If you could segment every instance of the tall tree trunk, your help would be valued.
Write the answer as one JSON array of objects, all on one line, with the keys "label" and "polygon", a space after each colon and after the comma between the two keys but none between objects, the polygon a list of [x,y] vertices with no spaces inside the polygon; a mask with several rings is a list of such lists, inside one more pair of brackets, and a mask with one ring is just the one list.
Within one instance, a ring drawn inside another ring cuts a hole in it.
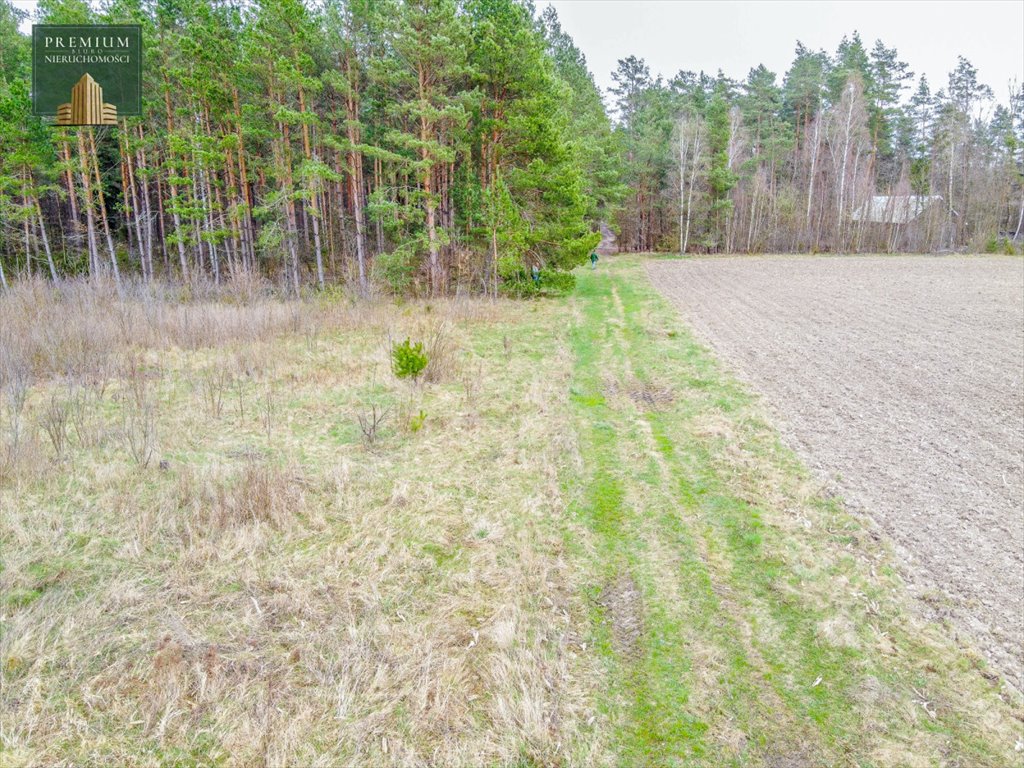
[{"label": "tall tree trunk", "polygon": [[344,67],[349,86],[346,96],[346,132],[349,145],[347,152],[349,175],[350,196],[355,227],[356,254],[360,293],[366,294],[367,286],[366,252],[367,248],[364,212],[362,197],[364,188],[362,154],[357,150],[361,139],[358,120],[359,105],[357,100],[358,84],[358,72],[352,67],[351,54],[347,52],[344,59]]},{"label": "tall tree trunk", "polygon": [[248,253],[248,265],[250,269],[256,269],[255,242],[255,228],[252,218],[252,202],[250,196],[249,184],[246,161],[246,157],[239,99],[237,88],[233,88],[232,91],[238,142],[239,188],[243,209],[241,217],[241,228],[245,235],[246,245],[243,251],[247,249]]},{"label": "tall tree trunk", "polygon": [[80,172],[80,181],[82,186],[83,204],[86,215],[86,223],[87,245],[89,256],[90,276],[98,276],[100,266],[96,238],[92,195],[91,174],[83,136],[83,132],[80,128],[77,135]]},{"label": "tall tree trunk", "polygon": [[140,141],[138,152],[139,181],[141,185],[141,193],[142,209],[146,224],[145,251],[150,280],[154,277],[153,260],[153,216],[147,177],[147,170],[145,150],[141,142],[143,137],[142,126],[138,129]]},{"label": "tall tree trunk", "polygon": [[[32,272],[31,263],[31,255],[30,244],[35,247],[36,257],[38,260],[38,245],[30,240],[30,218],[35,218],[24,214],[23,219],[23,229],[25,260],[25,269],[26,275],[31,276]],[[23,185],[22,206],[27,215],[30,205],[26,189]]]},{"label": "tall tree trunk", "polygon": [[816,168],[817,156],[819,148],[820,138],[821,111],[819,110],[815,117],[815,129],[812,147],[811,163],[809,177],[805,227],[807,231],[808,242],[811,240],[810,231],[815,179],[817,170]]},{"label": "tall tree trunk", "polygon": [[[336,214],[338,219],[337,223],[338,245],[342,256],[342,260],[347,270],[350,259],[350,252],[348,244],[348,236],[345,212],[345,187],[347,183],[342,160],[342,151],[336,151],[334,155],[334,167],[336,175],[335,185],[335,203],[332,207],[332,212]],[[345,162],[347,166],[347,152]]]},{"label": "tall tree trunk", "polygon": [[64,174],[74,227],[77,229],[80,225],[76,197],[73,180],[71,155],[69,143],[67,140],[66,133],[62,132],[61,139],[61,147],[63,155],[64,165]]},{"label": "tall tree trunk", "polygon": [[291,165],[290,128],[288,123],[278,123],[278,130],[281,136],[279,155],[284,185],[286,220],[286,242],[289,253],[292,288],[296,297],[300,294],[299,271],[299,258],[297,244],[297,219],[293,196],[294,188]]},{"label": "tall tree trunk", "polygon": [[238,235],[237,218],[228,211],[228,206],[225,201],[228,192],[234,188],[234,182],[231,156],[230,151],[226,157],[225,168],[228,177],[225,196],[222,196],[219,183],[213,187],[214,201],[218,210],[219,228],[222,232],[230,231],[231,236],[224,239],[225,249],[229,273],[236,276],[238,272]]},{"label": "tall tree trunk", "polygon": [[687,121],[680,121],[679,130],[679,161],[678,165],[679,179],[679,235],[680,253],[685,253],[685,244],[684,223],[686,168],[687,155],[689,146],[689,137],[686,130],[687,125]]},{"label": "tall tree trunk", "polygon": [[[376,246],[376,253],[382,253],[384,249],[383,232],[381,217],[377,216],[375,220]],[[380,158],[374,158],[374,167],[375,189],[379,191],[383,186],[383,181],[382,162]]]},{"label": "tall tree trunk", "polygon": [[[189,272],[185,252],[184,239],[182,235],[180,218],[178,208],[178,195],[177,184],[167,180],[170,189],[172,216],[173,225],[180,265],[182,280],[188,280]],[[173,113],[171,105],[169,90],[170,87],[168,83],[165,92],[165,104],[168,139],[173,135]],[[168,158],[173,165],[173,156],[168,145]]]},{"label": "tall tree trunk", "polygon": [[152,267],[143,237],[141,221],[141,208],[138,194],[136,189],[133,156],[128,145],[128,130],[125,120],[122,124],[121,136],[123,137],[122,160],[123,174],[128,192],[130,211],[131,217],[134,223],[136,238],[139,250],[140,264],[144,282],[152,282]]},{"label": "tall tree trunk", "polygon": [[[423,189],[427,228],[431,293],[436,296],[440,291],[441,280],[440,271],[438,238],[436,230],[434,192],[433,185],[434,165],[427,145],[432,131],[425,114],[420,115],[420,139],[421,145],[420,156],[424,167],[421,184]],[[418,72],[419,95],[421,104],[426,104],[426,73],[420,64]]]},{"label": "tall tree trunk", "polygon": [[213,230],[213,212],[209,170],[200,166],[195,170],[199,180],[200,198],[203,208],[202,222],[205,229],[210,262],[215,285],[220,286],[220,263]]},{"label": "tall tree trunk", "polygon": [[687,206],[684,239],[683,240],[683,253],[686,253],[691,226],[693,197],[700,154],[701,144],[699,129],[694,134],[694,146],[687,202]]},{"label": "tall tree trunk", "polygon": [[844,231],[845,193],[850,148],[854,102],[853,96],[855,89],[852,82],[847,86],[849,102],[844,130],[843,145],[841,157],[841,161],[837,210],[836,237],[836,246],[841,248],[843,244]]},{"label": "tall tree trunk", "polygon": [[746,252],[750,254],[753,240],[758,204],[758,195],[760,184],[760,171],[755,176],[753,184],[752,199],[750,208],[746,246]]},{"label": "tall tree trunk", "polygon": [[44,248],[51,277],[54,282],[57,282],[58,278],[47,233],[44,219],[38,198],[34,198],[35,210],[39,226],[40,233]]},{"label": "tall tree trunk", "polygon": [[[323,259],[320,232],[320,223],[319,176],[315,176],[310,186],[310,206],[306,209],[307,217],[312,219],[313,238],[319,288],[324,289],[325,283]],[[302,136],[305,159],[309,162],[315,159],[310,143],[309,126],[304,119],[302,125]],[[304,92],[300,86],[299,91],[299,98],[300,114],[306,114]]]},{"label": "tall tree trunk", "polygon": [[955,141],[951,141],[949,151],[948,184],[947,204],[948,216],[949,238],[949,247],[952,249],[955,245],[954,211],[953,204],[953,173],[955,158]]},{"label": "tall tree trunk", "polygon": [[189,207],[191,228],[193,244],[193,255],[199,274],[204,274],[206,268],[203,250],[202,223],[205,218],[205,206],[199,193],[200,167],[196,155],[193,136],[191,187],[191,198]]},{"label": "tall tree trunk", "polygon": [[1014,236],[1014,241],[1019,237],[1021,233],[1022,225],[1024,225],[1024,195],[1022,195],[1021,203],[1019,208],[1018,221],[1015,229]]},{"label": "tall tree trunk", "polygon": [[100,214],[116,285],[119,292],[123,289],[114,245],[107,216],[101,178],[99,169],[97,152],[92,127],[88,132],[90,152],[97,188],[97,197],[99,202]]}]

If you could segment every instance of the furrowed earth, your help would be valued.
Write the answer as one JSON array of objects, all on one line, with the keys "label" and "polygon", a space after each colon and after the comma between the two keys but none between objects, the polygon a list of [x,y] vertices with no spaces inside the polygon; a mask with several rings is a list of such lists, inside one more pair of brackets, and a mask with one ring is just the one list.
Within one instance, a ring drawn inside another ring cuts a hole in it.
[{"label": "furrowed earth", "polygon": [[1024,687],[1024,260],[1012,257],[734,257],[649,262],[650,280],[679,308],[687,322],[730,368],[764,396],[779,426],[807,464],[852,506],[866,514],[899,547],[902,567],[928,616],[951,621],[956,632],[964,632],[1019,689]]}]

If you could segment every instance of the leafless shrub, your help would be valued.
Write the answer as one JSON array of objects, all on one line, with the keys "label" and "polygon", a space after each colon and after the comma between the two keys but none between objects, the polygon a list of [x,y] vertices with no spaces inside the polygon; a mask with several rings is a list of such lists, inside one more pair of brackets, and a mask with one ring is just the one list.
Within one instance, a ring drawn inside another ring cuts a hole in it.
[{"label": "leafless shrub", "polygon": [[476,408],[480,392],[480,385],[484,378],[483,362],[479,360],[473,370],[468,371],[462,376],[461,381],[464,391],[467,408],[473,410]]},{"label": "leafless shrub", "polygon": [[22,421],[30,383],[30,379],[27,371],[24,367],[15,365],[7,367],[3,379],[0,383],[3,399],[3,412],[6,417],[9,433],[9,450],[16,456],[22,436]]},{"label": "leafless shrub", "polygon": [[248,523],[263,522],[279,527],[287,523],[303,506],[303,477],[295,467],[279,468],[263,461],[247,461],[240,472],[225,477],[217,474],[197,475],[189,470],[180,473],[175,491],[177,506],[188,513],[180,518],[185,527],[182,532],[188,540]]},{"label": "leafless shrub", "polygon": [[102,421],[98,416],[98,407],[102,399],[102,390],[97,387],[84,387],[69,385],[68,392],[68,400],[70,404],[69,419],[71,427],[80,448],[91,448],[100,445],[104,438],[104,430]]},{"label": "leafless shrub", "polygon": [[141,407],[149,398],[149,384],[150,374],[139,354],[131,351],[120,356],[118,363],[118,375],[125,389],[127,396],[131,398],[137,406]]},{"label": "leafless shrub", "polygon": [[149,400],[139,402],[134,399],[127,399],[122,406],[123,432],[126,444],[130,453],[137,464],[143,468],[147,467],[151,461],[156,448],[157,436],[155,405]]},{"label": "leafless shrub", "polygon": [[20,480],[27,481],[40,478],[45,473],[50,471],[46,459],[45,449],[38,435],[39,430],[33,421],[26,421],[22,425],[17,444],[5,439],[0,445],[0,485]]},{"label": "leafless shrub", "polygon": [[244,422],[245,414],[245,380],[239,376],[231,377],[231,382],[237,401],[239,417],[239,423]]},{"label": "leafless shrub", "polygon": [[218,289],[195,286],[129,285],[121,298],[112,284],[99,280],[67,280],[56,287],[41,279],[26,279],[12,286],[0,299],[0,367],[22,365],[37,376],[44,377],[68,374],[92,375],[105,369],[111,357],[128,348],[165,349],[173,346],[195,349],[268,339],[286,333],[300,333],[312,323],[317,307],[311,302],[276,300],[270,291],[250,287]]},{"label": "leafless shrub", "polygon": [[300,486],[294,474],[266,464],[251,462],[246,465],[230,499],[228,509],[234,520],[263,521],[278,525],[299,506]]},{"label": "leafless shrub", "polygon": [[361,430],[364,443],[368,446],[375,445],[379,437],[379,432],[384,422],[388,416],[391,410],[391,406],[383,407],[375,403],[369,406],[369,410],[357,413],[356,417]]},{"label": "leafless shrub", "polygon": [[201,372],[198,382],[198,389],[201,401],[210,417],[220,419],[223,408],[224,394],[232,378],[228,371],[222,365],[215,365]]},{"label": "leafless shrub", "polygon": [[69,433],[68,429],[72,401],[60,398],[54,392],[39,418],[40,425],[48,437],[58,458],[63,457],[69,443]]},{"label": "leafless shrub", "polygon": [[447,321],[442,321],[428,334],[424,343],[424,350],[428,361],[423,373],[423,381],[430,383],[437,383],[450,378],[456,373],[458,365],[457,354],[457,348],[451,330],[451,324]]},{"label": "leafless shrub", "polygon": [[264,373],[268,368],[267,350],[263,345],[248,344],[236,349],[233,356],[234,366],[234,373],[238,376],[248,378],[254,378]]},{"label": "leafless shrub", "polygon": [[222,286],[221,293],[222,300],[244,305],[255,303],[261,299],[265,300],[274,296],[274,290],[272,285],[264,276],[253,270],[246,270],[239,267]]},{"label": "leafless shrub", "polygon": [[311,319],[308,323],[304,334],[307,351],[311,354],[315,354],[318,350],[319,346],[319,341],[321,330],[320,323],[315,319]]},{"label": "leafless shrub", "polygon": [[263,396],[260,401],[260,411],[263,424],[267,436],[268,442],[271,440],[272,431],[276,409],[276,394],[273,382],[268,381]]},{"label": "leafless shrub", "polygon": [[124,343],[120,319],[109,308],[119,301],[115,288],[102,281],[82,282],[68,281],[57,288],[41,279],[22,280],[5,293],[0,303],[0,347],[15,364],[24,366],[37,376],[90,373],[102,368],[111,354]]},{"label": "leafless shrub", "polygon": [[290,306],[288,315],[289,329],[291,333],[297,335],[303,332],[307,325],[307,316],[303,309],[302,305],[296,303]]}]

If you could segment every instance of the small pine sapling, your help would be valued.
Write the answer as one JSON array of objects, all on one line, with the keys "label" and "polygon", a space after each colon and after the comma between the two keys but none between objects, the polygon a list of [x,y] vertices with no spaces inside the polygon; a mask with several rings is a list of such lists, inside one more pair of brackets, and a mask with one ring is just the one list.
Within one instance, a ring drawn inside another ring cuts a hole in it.
[{"label": "small pine sapling", "polygon": [[392,347],[392,365],[394,374],[400,379],[411,378],[416,382],[427,365],[428,359],[423,350],[423,344],[420,342],[412,343],[408,337],[405,341]]}]

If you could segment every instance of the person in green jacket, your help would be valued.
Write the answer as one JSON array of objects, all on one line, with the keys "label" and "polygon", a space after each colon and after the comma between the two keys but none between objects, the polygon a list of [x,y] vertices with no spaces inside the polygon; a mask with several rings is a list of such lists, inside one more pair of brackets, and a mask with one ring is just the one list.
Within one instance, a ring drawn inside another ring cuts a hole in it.
[{"label": "person in green jacket", "polygon": [[598,260],[598,256],[595,250],[590,256],[591,270],[596,269],[596,264]]}]

